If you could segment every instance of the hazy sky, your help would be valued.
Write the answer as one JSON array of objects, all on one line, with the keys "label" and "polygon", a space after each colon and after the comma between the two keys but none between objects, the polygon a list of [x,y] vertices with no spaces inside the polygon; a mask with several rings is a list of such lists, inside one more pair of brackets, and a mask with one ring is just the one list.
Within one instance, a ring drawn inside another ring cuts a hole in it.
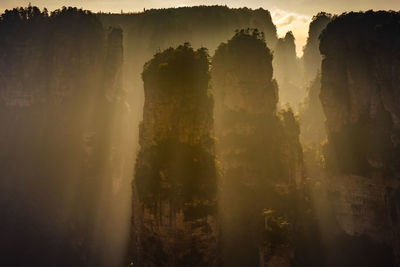
[{"label": "hazy sky", "polygon": [[308,24],[314,14],[320,11],[324,11],[337,14],[347,11],[355,11],[372,9],[377,10],[381,9],[386,10],[393,10],[400,11],[400,0],[249,0],[245,1],[241,0],[146,0],[26,0],[0,0],[0,12],[18,6],[27,6],[29,2],[41,8],[46,7],[50,10],[58,8],[62,6],[75,6],[94,11],[116,12],[125,11],[123,12],[141,11],[145,8],[158,8],[201,5],[227,5],[230,7],[241,7],[246,6],[250,8],[262,8],[270,10],[274,21],[278,28],[278,32],[279,36],[283,36],[288,30],[292,30],[296,38],[297,50],[299,56],[307,38]]}]

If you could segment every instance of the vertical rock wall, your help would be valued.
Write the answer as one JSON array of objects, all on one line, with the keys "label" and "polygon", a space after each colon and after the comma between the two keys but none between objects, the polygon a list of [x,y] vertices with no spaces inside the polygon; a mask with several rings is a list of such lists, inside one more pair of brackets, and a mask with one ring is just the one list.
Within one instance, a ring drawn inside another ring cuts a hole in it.
[{"label": "vertical rock wall", "polygon": [[133,184],[134,189],[132,243],[132,262],[134,266],[214,266],[218,265],[216,204],[217,174],[215,163],[213,133],[213,101],[208,92],[209,85],[208,56],[205,49],[194,50],[186,44],[175,49],[171,48],[155,55],[153,59],[146,64],[142,75],[144,83],[145,99],[143,121],[140,126],[140,151],[137,158],[135,178]]},{"label": "vertical rock wall", "polygon": [[[328,25],[321,37],[320,49],[324,58],[322,64],[322,85],[320,97],[327,120],[326,125],[329,141],[326,148],[327,167],[330,172],[329,190],[332,194],[332,203],[336,219],[342,230],[352,237],[365,236],[374,242],[387,245],[392,248],[398,264],[399,256],[399,211],[400,157],[399,135],[400,97],[400,56],[400,14],[395,12],[369,12],[363,13],[351,13],[340,16]],[[381,263],[386,260],[387,267],[394,262],[393,258],[377,254]]]},{"label": "vertical rock wall", "polygon": [[[267,265],[277,259],[289,262],[292,254],[291,249],[287,249],[288,241],[284,229],[281,236],[273,241],[267,236],[271,226],[266,222],[270,216],[272,221],[278,216],[288,218],[290,213],[289,195],[297,186],[301,186],[302,174],[301,150],[298,138],[298,127],[291,112],[282,112],[283,118],[279,117],[276,111],[278,89],[276,83],[272,78],[272,56],[263,39],[263,35],[256,30],[242,30],[226,43],[222,43],[217,50],[212,63],[212,72],[213,90],[216,101],[215,117],[216,115],[217,151],[222,173],[220,206],[223,266],[256,266]],[[283,221],[276,223],[285,228]],[[285,250],[281,258],[281,249]],[[292,129],[294,123],[296,131]]]},{"label": "vertical rock wall", "polygon": [[307,42],[304,48],[303,60],[304,68],[304,83],[307,85],[313,81],[316,77],[318,73],[320,73],[322,57],[319,50],[320,35],[325,28],[332,19],[332,14],[321,12],[314,16],[309,26]]},{"label": "vertical rock wall", "polygon": [[1,184],[0,189],[1,220],[0,225],[2,229],[0,248],[3,261],[18,266],[34,265],[39,266],[85,266],[99,263],[100,258],[97,249],[96,214],[100,208],[107,213],[106,204],[100,205],[101,195],[110,193],[112,181],[110,166],[110,156],[113,146],[118,146],[110,128],[112,124],[122,127],[113,117],[124,112],[121,97],[122,31],[115,29],[106,32],[97,18],[89,12],[71,8],[58,10],[51,14],[30,6],[5,12],[0,21],[0,122],[3,126],[0,131]]}]

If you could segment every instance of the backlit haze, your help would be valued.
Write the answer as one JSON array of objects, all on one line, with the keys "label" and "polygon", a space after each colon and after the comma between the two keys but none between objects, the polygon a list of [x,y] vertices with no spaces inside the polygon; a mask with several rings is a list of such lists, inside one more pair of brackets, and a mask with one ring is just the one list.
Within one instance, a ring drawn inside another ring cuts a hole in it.
[{"label": "backlit haze", "polygon": [[337,14],[351,10],[355,11],[372,9],[377,10],[400,10],[400,1],[396,0],[354,0],[350,1],[344,0],[337,0],[333,1],[325,0],[251,0],[245,1],[233,0],[229,1],[207,0],[122,0],[118,1],[112,0],[42,0],[35,1],[14,0],[0,0],[0,11],[13,8],[17,6],[26,6],[30,3],[39,7],[45,7],[50,10],[56,9],[65,6],[74,6],[96,12],[100,11],[117,13],[122,12],[139,12],[145,9],[191,6],[202,5],[226,5],[233,8],[243,7],[256,8],[263,8],[270,11],[274,22],[277,27],[279,37],[283,37],[287,31],[292,31],[296,39],[297,55],[302,56],[302,49],[306,41],[307,35],[308,25],[311,20],[312,16],[321,11],[323,11]]}]

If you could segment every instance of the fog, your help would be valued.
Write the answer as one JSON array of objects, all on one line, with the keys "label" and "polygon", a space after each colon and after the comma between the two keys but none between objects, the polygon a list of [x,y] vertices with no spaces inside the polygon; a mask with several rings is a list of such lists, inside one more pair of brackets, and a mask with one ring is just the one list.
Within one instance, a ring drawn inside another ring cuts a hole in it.
[{"label": "fog", "polygon": [[[344,266],[399,266],[400,172],[398,164],[399,153],[399,13],[390,11],[339,13],[346,10],[395,9],[399,7],[396,1],[355,1],[351,3],[320,1],[279,1],[273,2],[250,1],[242,8],[243,3],[229,1],[226,6],[198,6],[192,1],[150,1],[145,3],[95,1],[34,1],[31,5],[22,1],[3,1],[0,9],[9,9],[0,16],[0,210],[0,264],[7,266]],[[62,5],[82,6],[98,13]],[[218,2],[205,1],[200,4],[226,4]],[[17,4],[27,7],[13,9]]]}]

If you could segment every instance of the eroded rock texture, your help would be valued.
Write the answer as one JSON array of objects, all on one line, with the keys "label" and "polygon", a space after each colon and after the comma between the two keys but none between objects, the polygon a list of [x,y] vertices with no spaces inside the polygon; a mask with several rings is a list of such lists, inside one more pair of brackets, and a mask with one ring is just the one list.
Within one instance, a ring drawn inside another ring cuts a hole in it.
[{"label": "eroded rock texture", "polygon": [[71,8],[58,10],[51,14],[30,6],[25,9],[15,9],[4,13],[0,20],[0,120],[2,127],[0,131],[0,162],[1,168],[0,205],[1,216],[0,252],[2,263],[8,266],[87,266],[101,262],[102,245],[98,243],[96,232],[106,225],[93,223],[99,209],[106,213],[108,200],[100,205],[99,200],[103,194],[111,197],[113,180],[110,155],[119,149],[118,143],[112,136],[110,126],[120,127],[119,120],[113,121],[115,113],[122,114],[123,108],[119,100],[121,96],[122,32],[116,28],[106,32],[97,18],[88,12]]},{"label": "eroded rock texture", "polygon": [[216,103],[215,115],[216,131],[218,140],[217,151],[222,175],[220,205],[223,266],[268,266],[274,262],[283,262],[285,267],[293,257],[293,249],[289,236],[292,229],[286,222],[293,215],[290,204],[292,193],[302,183],[302,155],[298,137],[299,131],[297,123],[291,111],[283,111],[280,118],[277,114],[276,107],[278,99],[278,90],[276,82],[272,78],[272,56],[264,41],[262,34],[255,30],[241,30],[229,41],[220,45],[213,59],[212,68],[213,91]]},{"label": "eroded rock texture", "polygon": [[400,14],[395,12],[370,12],[364,13],[351,13],[340,16],[328,25],[321,37],[320,51],[324,57],[322,64],[322,85],[320,97],[327,120],[326,125],[328,141],[326,156],[328,169],[331,173],[329,181],[329,190],[333,195],[332,203],[336,219],[342,230],[352,237],[364,236],[376,243],[387,245],[392,248],[396,261],[389,257],[375,253],[378,258],[388,266],[394,262],[399,263],[399,216],[400,148],[399,144],[400,124]]},{"label": "eroded rock texture", "polygon": [[208,92],[209,83],[208,56],[205,49],[194,50],[186,44],[175,49],[171,48],[155,55],[153,59],[145,64],[143,75],[145,98],[143,121],[140,126],[140,150],[136,164],[136,172],[133,186],[134,190],[132,244],[132,261],[134,266],[214,266],[218,265],[216,204],[217,176],[215,163],[213,133],[213,101]]}]

